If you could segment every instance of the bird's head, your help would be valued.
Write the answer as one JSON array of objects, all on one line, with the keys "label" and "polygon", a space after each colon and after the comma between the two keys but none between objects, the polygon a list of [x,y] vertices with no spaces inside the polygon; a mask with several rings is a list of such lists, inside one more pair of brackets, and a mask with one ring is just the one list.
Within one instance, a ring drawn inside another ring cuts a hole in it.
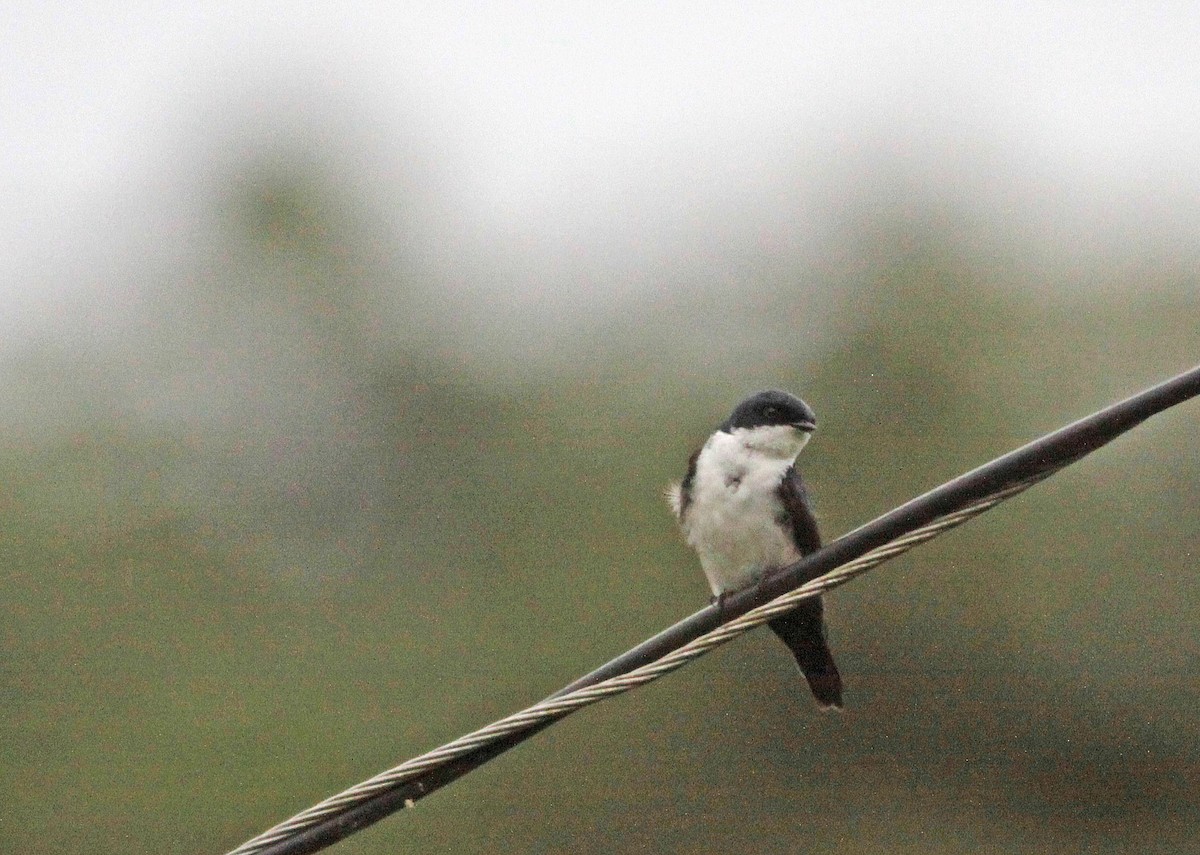
[{"label": "bird's head", "polygon": [[768,390],[752,394],[738,404],[728,418],[719,426],[719,430],[739,437],[748,448],[775,456],[794,458],[804,446],[816,428],[816,416],[810,406],[795,396],[779,390]]}]

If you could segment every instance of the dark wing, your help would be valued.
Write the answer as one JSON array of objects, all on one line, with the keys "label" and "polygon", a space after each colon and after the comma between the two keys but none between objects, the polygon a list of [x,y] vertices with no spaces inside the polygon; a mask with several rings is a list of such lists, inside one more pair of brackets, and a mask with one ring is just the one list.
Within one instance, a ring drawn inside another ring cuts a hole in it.
[{"label": "dark wing", "polygon": [[702,449],[698,449],[689,457],[687,472],[678,487],[676,512],[678,519],[682,521],[692,501],[692,490],[696,472],[698,458]]},{"label": "dark wing", "polygon": [[[768,626],[791,650],[819,705],[823,708],[842,708],[842,682],[826,640],[822,601],[817,597],[802,602],[792,611],[770,621]],[[819,530],[801,477],[793,465],[783,476],[778,492],[785,518],[780,522],[790,527],[795,544],[802,555],[808,555],[821,546]]]},{"label": "dark wing", "polygon": [[793,464],[785,473],[778,489],[778,495],[782,505],[786,519],[785,524],[790,526],[794,543],[801,555],[808,555],[821,547],[820,533],[802,477]]}]

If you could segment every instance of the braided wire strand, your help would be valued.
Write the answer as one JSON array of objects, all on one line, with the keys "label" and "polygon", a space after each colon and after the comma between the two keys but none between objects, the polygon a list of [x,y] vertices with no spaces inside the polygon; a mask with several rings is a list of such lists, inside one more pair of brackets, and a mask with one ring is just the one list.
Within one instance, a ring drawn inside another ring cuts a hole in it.
[{"label": "braided wire strand", "polygon": [[512,734],[567,715],[586,706],[637,688],[672,672],[721,645],[796,607],[799,603],[835,589],[883,563],[962,524],[1050,476],[1058,466],[1014,483],[881,545],[780,596],[721,625],[656,660],[628,672],[560,696],[551,697],[378,774],[299,813],[238,846],[226,855],[255,855],[266,848],[305,831],[325,820],[415,777]]}]

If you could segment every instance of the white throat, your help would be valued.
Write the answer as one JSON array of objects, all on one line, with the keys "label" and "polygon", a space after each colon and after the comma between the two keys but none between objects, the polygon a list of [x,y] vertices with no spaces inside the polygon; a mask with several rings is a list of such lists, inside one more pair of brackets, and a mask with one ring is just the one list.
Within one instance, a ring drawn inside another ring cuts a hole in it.
[{"label": "white throat", "polygon": [[717,433],[710,439],[710,443],[719,436],[731,436],[750,454],[758,453],[770,458],[782,460],[786,459],[790,466],[807,443],[810,437],[809,433],[797,430],[787,425],[771,425],[752,428],[736,428],[729,434]]}]

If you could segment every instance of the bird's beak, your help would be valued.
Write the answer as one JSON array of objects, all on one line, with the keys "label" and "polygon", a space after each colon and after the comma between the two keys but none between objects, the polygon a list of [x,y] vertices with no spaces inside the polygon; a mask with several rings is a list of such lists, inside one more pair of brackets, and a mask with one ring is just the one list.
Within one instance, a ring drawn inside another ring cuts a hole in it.
[{"label": "bird's beak", "polygon": [[816,425],[815,421],[803,420],[792,424],[792,427],[797,430],[807,433],[815,433]]}]

